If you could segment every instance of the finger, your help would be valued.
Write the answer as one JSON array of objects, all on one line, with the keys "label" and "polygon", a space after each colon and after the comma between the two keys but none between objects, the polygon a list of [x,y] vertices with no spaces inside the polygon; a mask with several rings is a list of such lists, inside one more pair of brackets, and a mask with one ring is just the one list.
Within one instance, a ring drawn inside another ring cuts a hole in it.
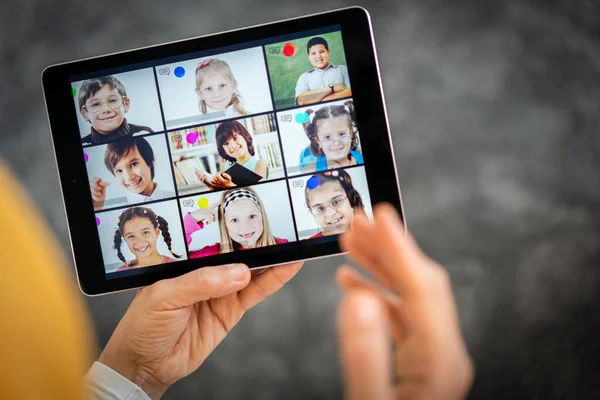
[{"label": "finger", "polygon": [[385,307],[379,298],[367,291],[360,289],[353,289],[346,292],[340,304],[338,312],[338,330],[344,379],[345,398],[352,400],[367,399],[391,399],[393,392],[391,377],[391,351],[388,333],[388,322]]},{"label": "finger", "polygon": [[186,307],[211,298],[219,298],[238,291],[247,286],[250,279],[250,271],[246,265],[242,264],[232,264],[213,267],[203,267],[176,278],[160,281],[153,285],[148,287],[150,295],[154,297],[159,303],[162,310],[171,310]]},{"label": "finger", "polygon": [[101,180],[101,178],[98,182],[98,183],[101,187],[105,188],[110,184],[107,182]]},{"label": "finger", "polygon": [[406,330],[408,329],[406,316],[403,309],[403,302],[399,297],[383,288],[379,287],[375,284],[360,276],[351,268],[347,266],[341,266],[336,272],[336,280],[345,293],[351,290],[360,289],[368,291],[374,295],[379,296],[384,303],[387,309],[390,322],[390,329],[391,335],[396,341],[400,342],[404,340]]},{"label": "finger", "polygon": [[295,276],[302,266],[304,262],[298,262],[289,264],[271,267],[263,273],[254,277],[248,285],[238,293],[238,297],[243,309],[247,311],[277,291],[290,280]]},{"label": "finger", "polygon": [[363,261],[368,268],[381,274],[385,280],[389,284],[405,298],[422,293],[422,286],[418,279],[418,271],[429,261],[420,251],[414,242],[410,240],[401,223],[395,210],[390,205],[377,205],[374,211],[374,223],[369,222],[364,216],[356,215],[354,223],[359,228],[350,232],[347,237],[342,238],[341,245]]},{"label": "finger", "polygon": [[223,172],[222,177],[225,180],[223,181],[227,181],[231,182],[232,180],[231,176],[229,175],[230,174],[224,173]]}]

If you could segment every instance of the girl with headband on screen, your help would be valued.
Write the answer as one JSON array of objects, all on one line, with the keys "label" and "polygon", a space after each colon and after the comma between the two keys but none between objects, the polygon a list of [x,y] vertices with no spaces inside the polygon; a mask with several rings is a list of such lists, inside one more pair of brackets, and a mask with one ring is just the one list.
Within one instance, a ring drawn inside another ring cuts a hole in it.
[{"label": "girl with headband on screen", "polygon": [[337,170],[316,174],[307,180],[305,191],[305,200],[310,213],[314,218],[320,229],[318,233],[309,238],[315,238],[343,233],[351,228],[356,210],[364,211],[364,205],[360,195],[353,185],[351,178],[347,172],[343,170]]},{"label": "girl with headband on screen", "polygon": [[268,178],[268,169],[267,164],[256,156],[252,137],[244,125],[237,121],[233,120],[224,122],[218,125],[215,136],[218,152],[220,156],[225,162],[222,171],[213,176],[207,173],[199,171],[195,172],[198,179],[207,185],[210,189],[234,187],[237,185],[232,182],[231,176],[225,172],[229,168],[236,163],[252,171],[263,178],[259,180],[262,181]]},{"label": "girl with headband on screen", "polygon": [[[172,256],[179,259],[181,256],[174,253],[171,247],[172,240],[170,235],[167,221],[153,212],[150,208],[140,207],[133,207],[123,211],[118,220],[118,227],[114,235],[114,243],[113,247],[117,252],[118,257],[125,264],[115,271],[121,271],[177,261],[176,259],[166,256],[161,255],[157,249],[157,242],[159,234],[161,234]],[[135,256],[134,260],[127,262],[121,251],[121,246],[123,239],[126,243],[128,248]]]},{"label": "girl with headband on screen", "polygon": [[247,114],[246,110],[241,106],[241,95],[238,91],[237,82],[228,64],[224,61],[216,59],[205,59],[198,64],[195,74],[196,82],[196,86],[195,90],[200,100],[199,105],[200,111],[204,114],[215,111],[224,111],[226,117],[243,116]]},{"label": "girl with headband on screen", "polygon": [[218,221],[220,233],[220,242],[206,246],[199,250],[190,251],[190,258],[197,258],[246,249],[268,246],[277,244],[288,243],[287,239],[277,238],[272,234],[263,203],[252,188],[248,187],[225,191],[222,195],[219,203],[213,204],[206,208],[201,208],[185,215],[183,220],[188,248],[192,240],[191,234],[204,228],[205,225]]},{"label": "girl with headband on screen", "polygon": [[[325,106],[313,113],[312,109],[305,110],[309,117],[303,126],[310,143],[309,147],[301,154],[300,168],[305,172],[315,171],[320,172],[330,169],[355,165],[364,163],[362,154],[358,150],[358,138],[355,120],[353,101],[348,101],[341,105]],[[310,159],[310,155],[317,157],[313,161],[307,162],[301,160]]]}]

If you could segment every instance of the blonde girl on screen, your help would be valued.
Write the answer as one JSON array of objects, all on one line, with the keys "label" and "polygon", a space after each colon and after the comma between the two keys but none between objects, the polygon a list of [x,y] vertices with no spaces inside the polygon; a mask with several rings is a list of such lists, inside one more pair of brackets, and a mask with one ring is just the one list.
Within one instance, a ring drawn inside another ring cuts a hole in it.
[{"label": "blonde girl on screen", "polygon": [[185,215],[183,221],[188,247],[192,241],[191,234],[204,228],[205,225],[218,221],[220,234],[220,242],[206,246],[199,250],[190,251],[190,258],[196,258],[235,251],[278,244],[287,243],[287,239],[276,237],[272,234],[264,206],[260,198],[252,188],[247,187],[233,189],[223,192],[220,201],[205,208],[201,208]]},{"label": "blonde girl on screen", "polygon": [[241,95],[238,90],[238,85],[230,67],[225,61],[210,58],[202,61],[198,64],[195,74],[196,82],[196,86],[195,90],[199,98],[199,107],[202,114],[217,111],[225,111],[225,117],[245,116],[248,112],[241,106]]}]

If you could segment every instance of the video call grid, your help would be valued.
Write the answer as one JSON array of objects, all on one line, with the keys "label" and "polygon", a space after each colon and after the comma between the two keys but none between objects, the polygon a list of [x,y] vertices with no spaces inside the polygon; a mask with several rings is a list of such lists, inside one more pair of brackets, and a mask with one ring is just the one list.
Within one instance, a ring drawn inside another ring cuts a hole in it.
[{"label": "video call grid", "polygon": [[[225,118],[219,120],[215,120],[201,124],[194,124],[184,127],[180,127],[172,129],[166,129],[167,126],[162,102],[163,100],[160,94],[160,88],[158,83],[157,72],[158,67],[154,67],[153,71],[160,109],[161,117],[164,130],[160,132],[154,132],[145,136],[163,135],[169,150],[170,146],[168,133],[170,132],[203,126],[206,126],[232,120],[240,119],[240,117]],[[283,170],[284,176],[264,182],[260,182],[250,186],[260,185],[283,180],[286,180],[287,189],[293,218],[294,226],[294,232],[298,241],[298,230],[296,226],[296,218],[294,214],[294,208],[292,204],[291,194],[289,186],[289,177],[285,159],[283,155],[283,148],[281,136],[281,131],[278,118],[274,118],[275,120],[277,137],[282,157]],[[269,114],[276,116],[278,112],[291,111],[298,110],[305,107],[296,106],[286,108],[276,109],[272,84],[272,78],[270,74],[267,75],[272,106],[272,110],[258,113],[245,115],[243,118],[247,118]],[[176,191],[175,196],[163,199],[146,202],[142,204],[151,204],[171,200],[176,200],[179,210],[179,214],[182,215],[180,200],[181,198],[194,196],[194,194],[183,196]],[[173,182],[175,180],[175,174],[173,169],[172,152],[168,151],[169,161],[171,165]],[[118,207],[102,210],[97,213],[101,213],[122,208],[124,209],[135,205],[130,203],[127,207]],[[315,173],[313,172],[309,172],[299,175],[295,175],[294,178],[301,178]],[[265,65],[267,65],[266,54],[266,46],[262,47]],[[210,192],[212,193],[223,191],[228,189],[214,190]],[[324,105],[336,101],[336,100],[320,103]],[[186,245],[187,256],[189,257],[190,255]],[[351,99],[351,96],[346,97]]]}]

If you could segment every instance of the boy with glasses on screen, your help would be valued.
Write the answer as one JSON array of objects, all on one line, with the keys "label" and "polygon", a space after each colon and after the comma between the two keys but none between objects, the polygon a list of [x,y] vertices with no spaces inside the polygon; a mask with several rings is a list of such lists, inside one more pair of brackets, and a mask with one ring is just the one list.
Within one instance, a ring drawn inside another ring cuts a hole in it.
[{"label": "boy with glasses on screen", "polygon": [[143,132],[148,133],[154,132],[150,127],[130,124],[125,117],[130,107],[130,100],[123,85],[114,75],[84,80],[79,90],[78,98],[79,110],[84,119],[91,124],[91,132],[86,136],[82,138],[82,144],[104,144],[120,138]]}]

